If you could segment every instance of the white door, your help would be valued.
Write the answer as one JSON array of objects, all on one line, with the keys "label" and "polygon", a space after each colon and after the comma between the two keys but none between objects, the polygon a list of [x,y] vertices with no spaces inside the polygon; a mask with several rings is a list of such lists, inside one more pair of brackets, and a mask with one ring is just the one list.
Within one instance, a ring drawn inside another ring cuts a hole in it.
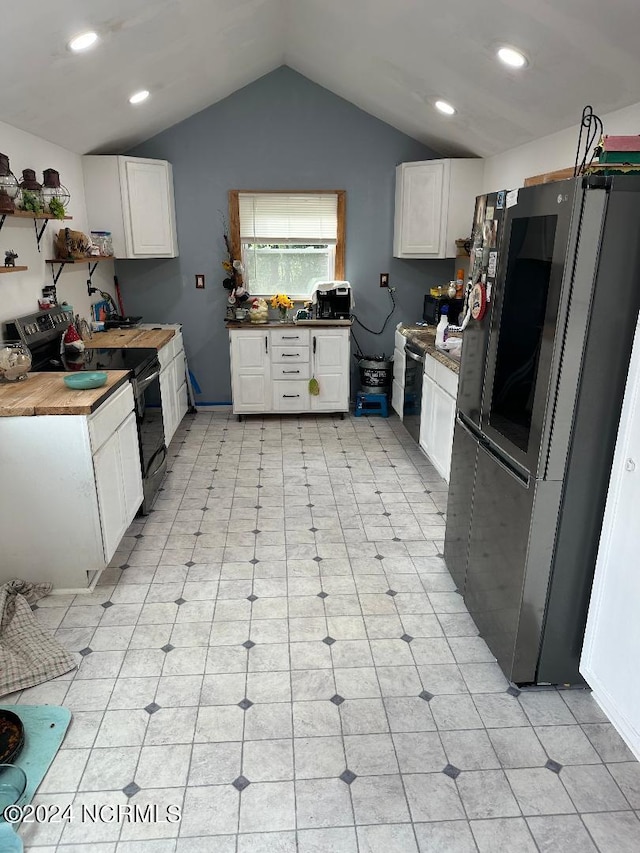
[{"label": "white door", "polygon": [[437,386],[433,379],[424,373],[423,379],[420,421],[420,427],[419,442],[421,447],[433,463],[433,458],[436,444],[435,437],[434,414],[435,416],[435,397],[437,390]]},{"label": "white door", "polygon": [[440,475],[448,482],[449,478],[455,421],[456,400],[445,391],[426,373],[423,377],[423,385],[419,443]]},{"label": "white door", "polygon": [[441,160],[400,164],[396,170],[396,200],[394,246],[394,257],[434,257],[443,256],[443,238],[446,231],[446,194],[448,179],[448,162]]},{"label": "white door", "polygon": [[319,384],[320,394],[311,398],[311,411],[349,411],[349,331],[344,329],[312,329],[311,344],[311,369]]},{"label": "white door", "polygon": [[124,498],[124,521],[127,526],[132,522],[143,500],[143,489],[137,424],[135,412],[131,412],[118,429],[117,434],[119,442],[119,449]]},{"label": "white door", "polygon": [[93,462],[95,475],[104,550],[106,563],[110,561],[128,525],[125,516],[125,501],[118,432],[115,432],[93,456]]},{"label": "white door", "polygon": [[401,420],[403,419],[404,393],[404,387],[401,385],[394,379],[392,383],[392,398],[391,403],[393,410],[397,413]]},{"label": "white door", "polygon": [[270,349],[269,332],[265,330],[239,330],[230,332],[231,350],[231,369],[233,410],[235,414],[268,412],[272,410],[270,374]]},{"label": "white door", "polygon": [[638,508],[640,504],[640,326],[638,326],[626,389],[600,542],[580,669],[609,718],[640,759],[640,681],[638,677],[638,661],[640,657],[640,572],[638,568],[638,553],[640,549],[640,535],[638,523]]},{"label": "white door", "polygon": [[177,425],[176,398],[176,390],[174,382],[175,378],[172,362],[161,372],[159,377],[161,394],[163,425],[164,429],[165,443],[168,447],[175,432]]},{"label": "white door", "polygon": [[175,390],[175,425],[176,429],[180,424],[188,409],[186,379],[185,356],[182,349],[172,363],[174,388]]},{"label": "white door", "polygon": [[177,257],[177,247],[175,237],[175,220],[171,164],[164,161],[152,161],[139,158],[124,159],[126,199],[124,214],[127,233],[128,255],[132,257]]},{"label": "white door", "polygon": [[434,394],[433,417],[434,465],[445,481],[449,482],[454,427],[455,423],[455,400],[436,384]]}]

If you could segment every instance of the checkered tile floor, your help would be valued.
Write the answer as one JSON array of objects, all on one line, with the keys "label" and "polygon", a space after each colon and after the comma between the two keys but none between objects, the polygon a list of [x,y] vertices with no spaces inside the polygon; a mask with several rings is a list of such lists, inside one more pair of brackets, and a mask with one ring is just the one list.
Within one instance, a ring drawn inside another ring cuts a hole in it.
[{"label": "checkered tile floor", "polygon": [[[640,843],[640,767],[586,691],[518,691],[509,686],[476,629],[441,559],[447,489],[396,419],[320,417],[234,420],[226,414],[187,416],[170,451],[170,472],[149,518],[136,521],[93,595],[45,598],[35,613],[81,661],[78,671],[13,697],[16,702],[65,704],[74,712],[71,729],[36,798],[40,803],[74,804],[74,822],[31,824],[22,830],[26,849],[49,853],[394,853],[479,853],[522,851],[637,853]],[[82,804],[157,805],[158,822],[80,822]],[[164,820],[167,805],[182,807],[181,823]]]}]

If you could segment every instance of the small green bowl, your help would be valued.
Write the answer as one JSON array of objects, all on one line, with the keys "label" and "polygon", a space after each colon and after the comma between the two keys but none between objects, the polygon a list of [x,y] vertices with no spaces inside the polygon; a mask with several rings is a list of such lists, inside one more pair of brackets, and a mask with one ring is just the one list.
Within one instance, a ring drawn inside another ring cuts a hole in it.
[{"label": "small green bowl", "polygon": [[106,384],[108,376],[106,372],[102,371],[98,372],[86,372],[74,373],[64,377],[63,380],[67,387],[74,390],[85,390],[98,388]]}]

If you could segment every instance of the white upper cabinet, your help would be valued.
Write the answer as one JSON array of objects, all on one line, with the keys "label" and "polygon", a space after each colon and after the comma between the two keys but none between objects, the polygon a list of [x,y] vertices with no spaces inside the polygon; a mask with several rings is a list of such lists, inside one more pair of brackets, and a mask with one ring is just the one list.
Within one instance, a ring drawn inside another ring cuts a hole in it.
[{"label": "white upper cabinet", "polygon": [[178,256],[172,168],[168,161],[121,156],[91,156],[82,157],[89,228],[94,231],[111,231],[116,258],[157,258]]},{"label": "white upper cabinet", "polygon": [[456,239],[468,236],[471,232],[475,199],[482,191],[483,159],[442,159],[402,163],[396,169],[394,240],[393,255],[399,258],[447,258],[456,256]]}]

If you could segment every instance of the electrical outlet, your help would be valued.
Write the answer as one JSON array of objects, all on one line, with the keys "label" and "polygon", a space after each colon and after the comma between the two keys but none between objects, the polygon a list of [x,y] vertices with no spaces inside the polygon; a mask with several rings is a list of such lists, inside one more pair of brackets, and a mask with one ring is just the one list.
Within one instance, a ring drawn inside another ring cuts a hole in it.
[{"label": "electrical outlet", "polygon": [[380,287],[389,287],[389,273],[381,273],[380,276]]},{"label": "electrical outlet", "polygon": [[204,289],[205,287],[205,278],[204,274],[196,274],[195,277],[195,285],[197,289]]}]

